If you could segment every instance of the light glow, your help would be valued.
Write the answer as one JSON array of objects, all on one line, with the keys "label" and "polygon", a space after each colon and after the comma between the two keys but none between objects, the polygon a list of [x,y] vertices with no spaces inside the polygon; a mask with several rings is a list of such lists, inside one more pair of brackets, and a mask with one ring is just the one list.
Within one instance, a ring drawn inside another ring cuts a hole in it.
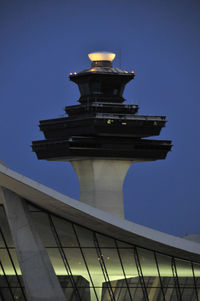
[{"label": "light glow", "polygon": [[93,62],[94,61],[108,61],[112,62],[114,59],[116,55],[115,53],[107,52],[92,52],[94,53],[89,53],[88,55],[89,59]]}]

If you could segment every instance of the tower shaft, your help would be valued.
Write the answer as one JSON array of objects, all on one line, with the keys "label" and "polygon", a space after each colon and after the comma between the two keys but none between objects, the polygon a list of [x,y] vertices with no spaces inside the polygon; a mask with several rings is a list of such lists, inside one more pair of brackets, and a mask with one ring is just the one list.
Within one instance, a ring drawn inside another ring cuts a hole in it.
[{"label": "tower shaft", "polygon": [[85,160],[76,160],[70,161],[77,174],[79,179],[80,185],[80,201],[97,208],[110,213],[116,216],[124,218],[123,186],[124,180],[127,172],[132,162],[133,161],[126,160],[96,159],[93,158]]}]

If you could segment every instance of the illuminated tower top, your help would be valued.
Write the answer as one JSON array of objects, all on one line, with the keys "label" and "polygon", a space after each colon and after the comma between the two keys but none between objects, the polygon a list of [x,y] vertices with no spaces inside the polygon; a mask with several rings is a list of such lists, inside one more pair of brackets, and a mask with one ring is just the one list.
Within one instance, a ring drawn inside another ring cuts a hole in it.
[{"label": "illuminated tower top", "polygon": [[78,86],[81,94],[79,100],[80,103],[97,102],[105,102],[120,103],[124,102],[123,93],[125,86],[128,82],[134,78],[134,71],[130,72],[117,68],[113,68],[112,63],[115,57],[115,53],[105,52],[95,52],[88,54],[89,58],[91,61],[91,68],[81,71],[77,73],[70,73],[70,80],[76,83]]},{"label": "illuminated tower top", "polygon": [[92,67],[99,66],[102,64],[105,66],[106,64],[110,67],[112,67],[112,63],[115,58],[116,54],[115,53],[107,52],[92,52],[94,53],[89,53],[88,56],[92,63]]}]

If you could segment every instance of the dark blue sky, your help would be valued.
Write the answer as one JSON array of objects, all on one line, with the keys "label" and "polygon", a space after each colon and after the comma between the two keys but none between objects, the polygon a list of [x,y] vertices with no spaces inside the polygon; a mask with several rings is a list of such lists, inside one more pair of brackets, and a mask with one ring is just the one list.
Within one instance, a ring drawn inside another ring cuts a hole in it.
[{"label": "dark blue sky", "polygon": [[103,0],[99,1],[77,0],[0,0],[0,37],[1,43],[0,52],[0,99],[1,103],[0,116],[0,157],[10,168],[75,198],[79,197],[79,185],[76,175],[69,163],[38,161],[30,146],[32,140],[44,139],[38,127],[39,120],[64,116],[63,108],[67,105],[76,104],[79,94],[77,86],[66,78],[70,72],[77,72],[89,66],[88,52],[100,50],[113,51],[117,54],[114,64],[118,68],[120,64],[119,53],[121,53],[121,69],[135,70],[136,78],[128,84],[125,94],[128,103],[137,103],[140,107],[139,114],[167,115],[168,123],[161,133],[160,139],[172,139],[174,146],[166,160],[149,163],[140,163],[132,165],[127,175],[124,187],[125,208],[126,216],[129,220],[172,234],[181,235],[200,232],[200,164],[199,155],[200,143],[199,139],[200,89],[200,0]]}]

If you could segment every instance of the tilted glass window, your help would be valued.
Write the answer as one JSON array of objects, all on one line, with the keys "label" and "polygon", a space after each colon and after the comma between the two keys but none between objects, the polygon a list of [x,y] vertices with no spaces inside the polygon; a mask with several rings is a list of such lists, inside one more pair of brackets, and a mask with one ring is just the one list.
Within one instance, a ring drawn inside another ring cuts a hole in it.
[{"label": "tilted glass window", "polygon": [[[99,233],[39,209],[35,210],[31,206],[30,211],[38,232],[46,248],[53,267],[62,287],[67,300],[80,301],[173,301],[200,301],[200,264],[177,258],[150,250],[128,243],[120,241],[116,239]],[[0,221],[1,230],[0,245],[0,291],[5,300],[12,301],[16,300],[15,296],[21,301],[26,300],[21,274],[3,207],[1,205],[0,212],[2,218]]]},{"label": "tilted glass window", "polygon": [[27,300],[25,293],[23,281],[14,245],[10,231],[5,213],[3,206],[0,206],[0,300],[4,301],[17,301],[15,300],[23,301]]}]

